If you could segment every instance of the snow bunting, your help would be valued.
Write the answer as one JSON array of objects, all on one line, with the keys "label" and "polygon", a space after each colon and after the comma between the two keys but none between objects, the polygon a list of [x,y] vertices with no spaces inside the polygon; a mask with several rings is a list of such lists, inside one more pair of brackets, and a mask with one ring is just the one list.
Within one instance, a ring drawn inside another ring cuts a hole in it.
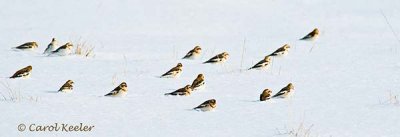
[{"label": "snow bunting", "polygon": [[58,91],[61,92],[66,92],[64,93],[71,92],[73,90],[73,86],[74,82],[71,80],[69,80],[63,85],[62,86]]},{"label": "snow bunting", "polygon": [[271,97],[271,95],[272,91],[268,89],[265,89],[260,95],[260,101],[265,101],[270,99]]},{"label": "snow bunting", "polygon": [[26,50],[32,50],[38,48],[38,46],[37,42],[27,42],[19,46],[13,48],[13,49]]},{"label": "snow bunting", "polygon": [[222,52],[224,53],[221,53],[213,57],[207,61],[202,64],[208,63],[212,63],[214,64],[218,63],[222,63],[226,61],[229,57],[229,54],[226,52]]},{"label": "snow bunting", "polygon": [[63,56],[71,54],[72,52],[73,45],[69,42],[65,44],[57,49],[58,50],[52,51],[50,55],[54,55]]},{"label": "snow bunting", "polygon": [[173,92],[164,94],[165,95],[170,95],[177,96],[175,95],[184,96],[189,96],[191,94],[192,88],[191,90],[190,85],[186,85],[186,86],[177,90]]},{"label": "snow bunting", "polygon": [[203,74],[199,74],[195,80],[193,82],[191,86],[192,91],[193,90],[196,90],[204,88],[205,84],[204,74],[203,76]]},{"label": "snow bunting", "polygon": [[291,47],[287,44],[285,44],[285,45],[281,47],[275,51],[271,54],[268,56],[282,56],[288,54],[288,52],[290,48]]},{"label": "snow bunting", "polygon": [[193,109],[196,110],[200,110],[204,112],[205,111],[210,111],[216,108],[216,101],[215,99],[211,99],[209,100],[208,100],[204,102],[198,106]]},{"label": "snow bunting", "polygon": [[194,59],[200,56],[202,49],[201,50],[200,46],[195,46],[194,49],[190,50],[182,59]]},{"label": "snow bunting", "polygon": [[254,69],[263,69],[268,67],[268,66],[271,62],[271,57],[269,56],[265,56],[265,58],[264,59],[260,61],[252,67],[247,70]]},{"label": "snow bunting", "polygon": [[53,51],[57,49],[57,42],[55,38],[54,37],[49,45],[48,45],[43,54],[49,54]]},{"label": "snow bunting", "polygon": [[128,92],[128,88],[126,82],[122,82],[121,84],[109,93],[104,96],[120,97],[126,96],[127,92]]},{"label": "snow bunting", "polygon": [[184,66],[180,63],[178,63],[178,64],[167,72],[162,75],[161,78],[176,78],[180,76],[182,72],[182,67]]},{"label": "snow bunting", "polygon": [[294,87],[292,83],[290,83],[285,87],[283,88],[277,93],[273,96],[271,97],[273,98],[277,97],[278,98],[285,98],[289,97],[292,92],[294,89]]},{"label": "snow bunting", "polygon": [[32,66],[28,66],[26,67],[21,69],[14,73],[15,74],[10,77],[11,78],[19,78],[23,77],[21,78],[26,78],[30,76],[30,72],[32,71]]},{"label": "snow bunting", "polygon": [[312,41],[318,38],[319,34],[319,32],[318,28],[315,28],[314,30],[299,40],[303,40]]}]

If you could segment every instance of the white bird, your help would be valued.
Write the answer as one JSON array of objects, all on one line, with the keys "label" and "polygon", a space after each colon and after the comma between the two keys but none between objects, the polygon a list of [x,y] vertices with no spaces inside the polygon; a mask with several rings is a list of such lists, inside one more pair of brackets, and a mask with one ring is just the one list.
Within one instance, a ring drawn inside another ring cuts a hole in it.
[{"label": "white bird", "polygon": [[13,48],[13,49],[22,50],[32,50],[38,48],[38,46],[37,42],[27,42],[19,46]]},{"label": "white bird", "polygon": [[260,95],[260,101],[265,101],[270,99],[271,97],[271,95],[272,91],[268,89],[265,89]]},{"label": "white bird", "polygon": [[69,42],[60,47],[56,50],[51,52],[52,53],[48,55],[52,56],[65,56],[71,54],[72,52],[73,45]]},{"label": "white bird", "polygon": [[190,85],[186,85],[186,86],[177,90],[173,92],[164,94],[165,95],[169,95],[178,96],[176,95],[183,96],[188,96],[190,95],[192,90],[191,91]]},{"label": "white bird", "polygon": [[318,28],[315,28],[314,30],[299,40],[301,40],[312,41],[317,39],[319,36],[319,32]]},{"label": "white bird", "polygon": [[247,70],[254,69],[263,69],[268,67],[271,62],[271,57],[269,56],[265,56],[265,58],[264,59],[260,61],[252,67]]},{"label": "white bird", "polygon": [[177,65],[162,75],[161,78],[176,78],[180,76],[182,72],[183,65],[180,63],[177,64]]},{"label": "white bird", "polygon": [[285,87],[283,88],[277,93],[273,96],[271,97],[274,98],[285,98],[289,97],[292,93],[294,89],[294,87],[292,83],[290,83]]},{"label": "white bird", "polygon": [[49,43],[43,54],[49,54],[53,51],[57,49],[57,42],[55,38],[53,38],[50,44]]},{"label": "white bird", "polygon": [[192,81],[191,88],[192,90],[196,90],[203,89],[205,86],[205,78],[203,74],[199,74],[193,82]]},{"label": "white bird", "polygon": [[63,86],[57,91],[67,93],[72,91],[73,90],[73,86],[74,82],[72,80],[68,80],[65,84],[61,85]]},{"label": "white bird", "polygon": [[127,92],[128,92],[128,88],[126,82],[122,82],[121,84],[109,93],[104,96],[118,97],[122,97],[126,96]]},{"label": "white bird", "polygon": [[215,99],[212,99],[208,100],[204,102],[198,106],[193,109],[195,110],[199,110],[204,112],[205,111],[210,111],[215,109],[216,107],[216,101]]},{"label": "white bird", "polygon": [[26,67],[21,69],[16,72],[10,77],[11,79],[18,78],[26,78],[30,77],[30,76],[32,69],[32,65],[31,67],[30,65]]},{"label": "white bird", "polygon": [[195,59],[199,57],[201,53],[202,49],[201,50],[200,46],[195,46],[194,49],[190,50],[182,59]]},{"label": "white bird", "polygon": [[291,47],[287,44],[285,44],[285,45],[279,48],[271,54],[268,56],[282,56],[287,55],[290,48]]},{"label": "white bird", "polygon": [[202,64],[210,63],[214,64],[223,63],[228,60],[229,56],[230,55],[226,52],[222,52],[224,53],[221,53],[213,57],[207,61]]}]

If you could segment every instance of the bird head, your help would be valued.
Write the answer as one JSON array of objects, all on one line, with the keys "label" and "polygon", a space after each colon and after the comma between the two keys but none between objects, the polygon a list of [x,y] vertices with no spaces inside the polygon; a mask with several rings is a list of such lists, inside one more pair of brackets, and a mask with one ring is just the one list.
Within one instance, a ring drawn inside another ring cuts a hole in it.
[{"label": "bird head", "polygon": [[227,52],[223,52],[222,55],[225,57],[229,57],[229,54]]},{"label": "bird head", "polygon": [[197,78],[201,78],[204,79],[204,75],[202,74],[198,74]]},{"label": "bird head", "polygon": [[319,34],[319,30],[320,29],[316,28],[312,31],[312,33],[317,34]]},{"label": "bird head", "polygon": [[292,83],[289,83],[287,86],[288,88],[294,90],[294,87]]},{"label": "bird head", "polygon": [[127,86],[126,82],[122,82],[119,86],[122,90],[123,88],[123,91],[127,91]]},{"label": "bird head", "polygon": [[194,50],[197,52],[201,52],[201,50],[202,50],[200,46],[195,46]]},{"label": "bird head", "polygon": [[191,85],[186,85],[184,88],[185,90],[190,92],[191,90]]},{"label": "bird head", "polygon": [[286,44],[282,47],[285,49],[290,49],[291,47],[287,44]]},{"label": "bird head", "polygon": [[32,66],[30,65],[25,68],[29,71],[33,70],[32,69]]},{"label": "bird head", "polygon": [[38,45],[37,42],[32,42],[33,47],[36,47],[37,49]]},{"label": "bird head", "polygon": [[272,61],[271,60],[271,56],[265,56],[264,60],[268,62]]},{"label": "bird head", "polygon": [[216,106],[216,100],[215,99],[211,99],[207,101],[209,102],[209,103],[214,109]]},{"label": "bird head", "polygon": [[273,92],[269,89],[265,89],[263,92],[263,94],[271,94]]},{"label": "bird head", "polygon": [[68,80],[67,83],[71,85],[75,84],[74,83],[72,80]]}]

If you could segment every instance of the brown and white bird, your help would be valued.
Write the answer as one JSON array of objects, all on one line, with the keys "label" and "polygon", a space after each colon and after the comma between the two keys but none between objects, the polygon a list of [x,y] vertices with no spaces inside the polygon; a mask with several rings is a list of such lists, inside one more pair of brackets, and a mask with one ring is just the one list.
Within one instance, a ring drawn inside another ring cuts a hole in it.
[{"label": "brown and white bird", "polygon": [[319,35],[319,31],[318,28],[315,28],[314,30],[299,40],[301,40],[312,41],[317,39]]},{"label": "brown and white bird", "polygon": [[229,58],[229,54],[226,52],[222,52],[224,53],[221,53],[213,57],[207,61],[202,64],[209,63],[216,64],[220,63],[224,63]]},{"label": "brown and white bird", "polygon": [[271,97],[271,95],[272,91],[268,89],[265,89],[260,95],[260,101],[265,101],[270,99]]},{"label": "brown and white bird", "polygon": [[121,84],[109,93],[104,96],[118,97],[122,97],[126,96],[127,92],[128,92],[128,88],[126,82],[122,82]]},{"label": "brown and white bird", "polygon": [[50,56],[51,55],[52,56],[56,55],[54,56],[64,56],[68,55],[72,53],[72,49],[73,47],[72,43],[69,42],[60,47],[56,50],[51,52]]},{"label": "brown and white bird", "polygon": [[30,76],[32,69],[32,65],[31,67],[30,65],[26,67],[21,69],[14,73],[15,74],[10,77],[10,78],[14,79],[15,78],[28,78]]},{"label": "brown and white bird", "polygon": [[206,111],[210,111],[215,109],[216,107],[216,101],[215,99],[211,99],[209,100],[208,100],[204,102],[198,106],[192,109],[195,109],[193,110],[204,111],[202,112]]},{"label": "brown and white bird", "polygon": [[260,61],[252,67],[247,70],[254,69],[266,69],[269,65],[271,62],[271,57],[269,56],[265,56],[265,58],[264,59]]},{"label": "brown and white bird", "polygon": [[19,46],[13,48],[13,49],[24,50],[32,50],[38,48],[38,46],[37,42],[27,42]]},{"label": "brown and white bird", "polygon": [[162,75],[161,78],[176,78],[180,76],[182,72],[183,65],[180,63],[177,64],[177,65]]},{"label": "brown and white bird", "polygon": [[271,54],[268,56],[282,56],[287,55],[290,48],[291,47],[287,44],[285,44],[285,45],[279,48]]},{"label": "brown and white bird", "polygon": [[205,78],[203,74],[198,74],[197,78],[192,82],[191,88],[193,91],[196,90],[203,89],[205,86]]},{"label": "brown and white bird", "polygon": [[165,95],[169,95],[178,96],[176,95],[181,96],[189,96],[191,94],[192,88],[191,90],[190,85],[186,85],[186,86],[177,90],[173,92],[164,94]]},{"label": "brown and white bird", "polygon": [[285,87],[283,88],[277,93],[273,96],[271,97],[274,98],[285,98],[289,97],[292,93],[294,89],[294,87],[292,83],[290,83]]},{"label": "brown and white bird", "polygon": [[48,45],[44,52],[42,53],[45,54],[49,54],[53,51],[57,49],[57,42],[55,38],[52,38],[52,40],[50,44],[48,44]]},{"label": "brown and white bird", "polygon": [[200,46],[196,46],[186,54],[182,59],[195,59],[199,57],[201,53],[202,50]]},{"label": "brown and white bird", "polygon": [[58,91],[58,92],[62,92],[67,93],[72,91],[73,90],[73,86],[74,82],[71,80],[69,80],[64,84],[62,86]]}]

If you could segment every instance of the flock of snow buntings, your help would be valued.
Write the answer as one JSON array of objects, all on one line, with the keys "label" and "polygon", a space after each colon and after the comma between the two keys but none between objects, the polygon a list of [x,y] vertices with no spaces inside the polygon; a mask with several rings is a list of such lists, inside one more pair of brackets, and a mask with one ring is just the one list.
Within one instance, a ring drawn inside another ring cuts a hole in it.
[{"label": "flock of snow buntings", "polygon": [[[203,74],[199,74],[195,80],[191,84],[170,93],[166,93],[165,95],[180,96],[186,96],[190,95],[192,91],[203,89],[205,85],[205,78]],[[45,50],[43,54],[47,54],[50,56],[63,56],[71,54],[73,45],[69,42],[60,47],[57,48],[57,42],[54,37],[51,42]],[[249,69],[266,69],[270,65],[272,56],[283,56],[287,54],[290,48],[291,47],[287,43],[257,63]],[[289,83],[288,85],[283,88],[277,93],[271,97],[272,92],[270,89],[266,89],[261,93],[260,97],[260,101],[264,101],[268,100],[272,98],[286,98],[290,96],[294,89],[293,83]],[[104,96],[118,97],[122,97],[127,94],[128,88],[126,82],[122,82],[119,86]],[[177,65],[162,75],[161,74],[161,78],[175,78],[179,77],[182,72],[183,65],[179,62]],[[219,54],[204,62],[203,64],[207,63],[216,64],[223,63],[228,60],[229,56],[228,52],[224,52]],[[216,99],[211,99],[204,102],[198,106],[194,108],[195,110],[208,111],[212,110],[216,108]],[[32,66],[28,66],[24,68],[19,70],[15,74],[10,77],[11,79],[18,78],[25,78],[29,77],[32,70]],[[195,59],[200,56],[202,50],[200,46],[196,46],[185,55],[182,59]],[[19,50],[30,50],[38,48],[38,44],[35,42],[28,42],[12,49]],[[74,82],[72,80],[68,80],[58,91],[67,93],[72,91]],[[316,39],[319,35],[319,31],[316,27],[315,29],[300,40],[306,40],[311,41]]]}]

